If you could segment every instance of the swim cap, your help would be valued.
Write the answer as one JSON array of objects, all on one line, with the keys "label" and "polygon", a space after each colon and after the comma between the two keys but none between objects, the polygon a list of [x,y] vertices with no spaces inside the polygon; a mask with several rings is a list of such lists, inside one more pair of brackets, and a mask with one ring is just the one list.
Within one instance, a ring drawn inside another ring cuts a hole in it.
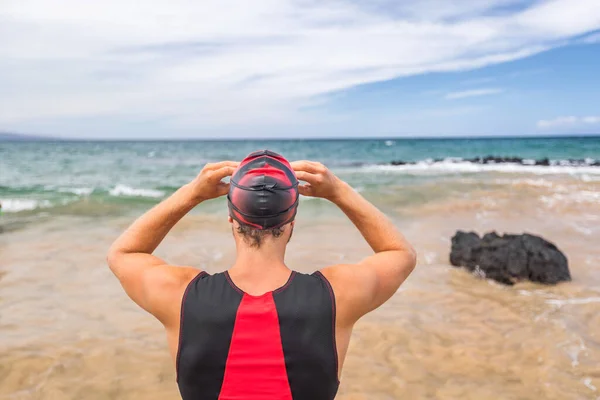
[{"label": "swim cap", "polygon": [[232,176],[230,181],[231,185],[227,196],[230,216],[240,224],[252,226],[257,229],[270,229],[280,227],[294,220],[299,200],[298,181],[295,174],[288,161],[282,156],[268,150],[264,150],[252,153],[243,160]]}]

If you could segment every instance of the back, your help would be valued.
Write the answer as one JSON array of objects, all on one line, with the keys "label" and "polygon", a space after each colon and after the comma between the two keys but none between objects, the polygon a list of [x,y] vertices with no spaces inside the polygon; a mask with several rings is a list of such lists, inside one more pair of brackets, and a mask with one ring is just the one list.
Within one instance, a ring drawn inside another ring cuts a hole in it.
[{"label": "back", "polygon": [[227,272],[212,275],[202,272],[189,284],[182,301],[179,347],[177,358],[178,384],[183,400],[273,399],[290,400],[330,400],[334,398],[338,388],[338,364],[335,340],[335,299],[331,287],[320,271],[310,275],[292,272],[287,283],[278,289],[256,297],[245,293],[232,282]]}]

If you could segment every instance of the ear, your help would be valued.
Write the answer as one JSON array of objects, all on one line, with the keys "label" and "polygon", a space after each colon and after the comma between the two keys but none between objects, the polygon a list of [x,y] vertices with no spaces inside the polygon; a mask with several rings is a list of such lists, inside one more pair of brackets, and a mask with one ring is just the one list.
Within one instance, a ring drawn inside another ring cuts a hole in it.
[{"label": "ear", "polygon": [[233,224],[233,220],[231,216],[228,216],[228,222],[231,224]]}]

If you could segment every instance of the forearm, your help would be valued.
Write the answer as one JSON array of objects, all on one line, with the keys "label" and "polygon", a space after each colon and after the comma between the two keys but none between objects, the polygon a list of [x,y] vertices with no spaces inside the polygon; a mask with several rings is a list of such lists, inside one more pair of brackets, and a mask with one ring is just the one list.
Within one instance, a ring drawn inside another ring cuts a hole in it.
[{"label": "forearm", "polygon": [[177,222],[200,202],[199,200],[194,198],[192,191],[188,184],[179,189],[172,195],[166,199],[136,220],[112,245],[110,250],[110,254],[144,253],[151,254],[158,246],[164,238]]},{"label": "forearm", "polygon": [[335,197],[331,199],[348,217],[357,228],[373,250],[377,253],[387,251],[404,251],[415,252],[410,244],[387,217],[372,204],[351,188],[348,184],[341,182],[339,190]]}]

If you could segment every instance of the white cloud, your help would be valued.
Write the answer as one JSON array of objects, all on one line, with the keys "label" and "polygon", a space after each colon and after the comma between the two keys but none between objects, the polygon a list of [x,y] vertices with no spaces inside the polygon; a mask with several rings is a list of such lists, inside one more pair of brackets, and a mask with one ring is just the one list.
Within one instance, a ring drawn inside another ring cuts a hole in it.
[{"label": "white cloud", "polygon": [[562,44],[566,39],[600,29],[600,3],[596,0],[541,0],[528,7],[496,13],[496,9],[522,3],[518,0],[490,0],[485,2],[432,0],[411,3],[381,0],[369,3],[346,0],[317,1],[301,0],[204,0],[146,0],[142,6],[134,0],[108,0],[100,2],[83,2],[76,0],[3,0],[0,14],[0,127],[39,126],[42,130],[46,121],[52,121],[52,126],[69,127],[69,121],[85,118],[136,120],[163,118],[171,128],[201,129],[213,127],[301,123],[309,118],[303,107],[314,103],[316,97],[363,84],[430,72],[467,70],[526,57]]},{"label": "white cloud", "polygon": [[563,116],[548,120],[541,120],[537,122],[537,127],[541,129],[548,129],[571,128],[575,128],[585,126],[585,125],[600,124],[600,116],[588,116],[584,117],[568,116]]},{"label": "white cloud", "polygon": [[537,127],[542,129],[559,127],[572,126],[576,124],[579,120],[579,118],[574,116],[567,116],[565,117],[559,117],[549,120],[541,120],[537,122]]},{"label": "white cloud", "polygon": [[585,37],[582,41],[587,44],[593,44],[600,43],[600,32]]},{"label": "white cloud", "polygon": [[469,79],[461,82],[462,85],[476,85],[485,84],[496,81],[499,78],[495,77],[481,77],[483,78],[479,78]]},{"label": "white cloud", "polygon": [[596,124],[600,123],[600,116],[587,116],[589,117],[584,117],[582,118],[582,122],[588,124]]},{"label": "white cloud", "polygon": [[476,97],[492,95],[501,93],[505,90],[498,88],[483,88],[481,89],[477,89],[461,91],[447,93],[445,96],[445,99],[450,100],[460,99],[472,97]]}]

